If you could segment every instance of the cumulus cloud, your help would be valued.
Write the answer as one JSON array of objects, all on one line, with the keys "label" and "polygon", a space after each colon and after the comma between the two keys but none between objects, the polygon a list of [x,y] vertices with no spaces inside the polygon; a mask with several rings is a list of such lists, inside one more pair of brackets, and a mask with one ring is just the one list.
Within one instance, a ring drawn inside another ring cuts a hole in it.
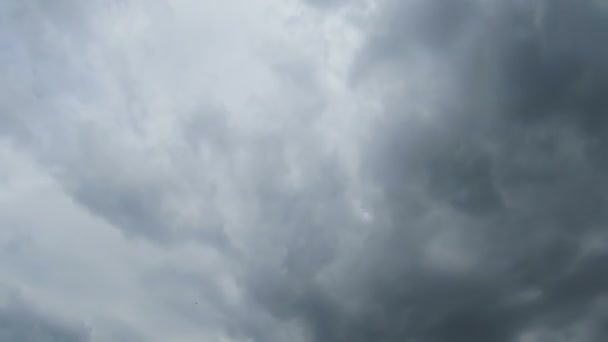
[{"label": "cumulus cloud", "polygon": [[0,274],[12,288],[22,289],[57,317],[79,318],[88,328],[83,330],[19,304],[0,307],[0,331],[15,339],[51,340],[300,341],[494,341],[499,342],[598,341],[605,340],[607,278],[601,274],[606,258],[604,93],[608,83],[606,63],[607,7],[600,1],[483,1],[479,0],[283,1],[102,1],[82,2],[65,0],[56,3],[8,1],[4,6],[1,32],[0,159],[0,224]]}]

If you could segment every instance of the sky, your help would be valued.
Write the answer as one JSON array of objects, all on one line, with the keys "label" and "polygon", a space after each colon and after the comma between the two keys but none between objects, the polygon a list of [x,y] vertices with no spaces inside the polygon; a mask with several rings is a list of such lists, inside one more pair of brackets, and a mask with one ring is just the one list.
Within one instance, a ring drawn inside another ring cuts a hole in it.
[{"label": "sky", "polygon": [[608,2],[601,0],[134,0],[4,0],[0,2],[0,341],[45,342],[166,341],[285,342],[600,342],[608,339],[608,159],[605,152],[608,148]]}]

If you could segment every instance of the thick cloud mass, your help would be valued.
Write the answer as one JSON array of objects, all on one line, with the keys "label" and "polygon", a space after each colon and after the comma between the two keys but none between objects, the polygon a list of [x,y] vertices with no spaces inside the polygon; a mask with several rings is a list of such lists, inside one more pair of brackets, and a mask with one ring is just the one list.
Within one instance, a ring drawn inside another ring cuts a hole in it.
[{"label": "thick cloud mass", "polygon": [[[23,290],[32,305],[13,298],[0,303],[0,341],[220,341],[541,342],[550,341],[596,342],[608,340],[608,274],[607,194],[608,106],[608,6],[602,1],[532,0],[388,0],[372,1],[266,0],[202,1],[63,1],[50,5],[43,1],[9,1],[0,6],[0,135],[0,279],[11,288]],[[66,321],[82,321],[86,329]]]},{"label": "thick cloud mass", "polygon": [[[378,222],[355,261],[364,265],[346,277],[358,284],[357,291],[335,303],[315,290],[307,290],[298,305],[289,307],[311,327],[315,341],[599,341],[607,338],[605,293],[608,283],[602,268],[607,260],[605,240],[606,182],[604,157],[606,128],[603,118],[607,107],[603,98],[608,80],[603,40],[608,36],[608,13],[596,3],[559,1],[485,3],[464,1],[413,1],[387,4],[361,53],[360,65],[372,82],[395,84],[396,90],[386,94],[386,112],[369,141],[362,167],[380,192],[373,205],[384,222]],[[418,76],[422,69],[443,84],[437,85]],[[353,311],[345,308],[349,301],[361,302]],[[425,97],[412,97],[409,92],[429,92]]]},{"label": "thick cloud mass", "polygon": [[[546,1],[493,3],[464,1],[392,2],[379,17],[376,31],[371,33],[361,55],[361,64],[369,77],[388,68],[390,75],[382,73],[376,82],[396,84],[397,90],[386,96],[386,114],[370,139],[364,166],[382,192],[375,204],[388,223],[377,227],[358,259],[365,264],[357,281],[366,283],[356,294],[363,304],[352,312],[326,304],[300,310],[315,332],[315,341],[598,341],[606,339],[605,291],[608,285],[602,266],[607,260],[605,242],[606,181],[604,157],[606,130],[603,118],[607,108],[604,98],[608,77],[603,40],[607,37],[608,11],[593,2]],[[426,104],[423,98],[412,98],[399,82],[414,79],[413,91],[432,92]],[[437,86],[416,76],[424,69],[444,84]]]}]

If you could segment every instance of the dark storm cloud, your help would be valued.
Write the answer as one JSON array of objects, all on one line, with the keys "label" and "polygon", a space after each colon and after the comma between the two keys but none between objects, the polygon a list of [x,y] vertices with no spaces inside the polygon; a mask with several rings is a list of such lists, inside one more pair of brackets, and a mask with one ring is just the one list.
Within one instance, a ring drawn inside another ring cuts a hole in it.
[{"label": "dark storm cloud", "polygon": [[[394,77],[417,81],[412,55],[425,56],[441,71],[448,85],[430,96],[429,103],[417,103],[405,93],[386,98],[387,115],[368,144],[366,170],[383,194],[374,204],[386,223],[379,223],[358,259],[363,266],[351,277],[359,283],[355,301],[365,303],[354,310],[311,283],[284,284],[289,294],[268,297],[267,302],[277,316],[297,317],[310,328],[312,341],[470,341],[501,342],[516,341],[524,336],[535,342],[550,338],[577,341],[599,341],[608,338],[605,328],[608,280],[603,269],[608,259],[608,247],[605,243],[608,179],[606,175],[607,121],[608,65],[607,61],[608,13],[600,2],[584,1],[491,2],[437,1],[388,2],[359,57],[357,77],[372,76],[375,69],[388,68]],[[416,109],[425,105],[428,116],[417,115]],[[573,333],[574,326],[582,326],[582,332]]]},{"label": "dark storm cloud", "polygon": [[82,342],[90,340],[88,331],[85,327],[64,322],[50,314],[40,312],[26,302],[17,297],[11,296],[9,300],[0,304],[0,340],[5,341],[44,342]]},{"label": "dark storm cloud", "polygon": [[[378,15],[358,55],[352,73],[353,87],[365,90],[390,89],[381,95],[383,111],[363,146],[348,147],[364,157],[360,170],[349,170],[325,143],[333,133],[332,118],[319,114],[332,109],[332,80],[325,89],[316,78],[315,62],[275,67],[279,95],[244,116],[203,103],[206,92],[223,85],[227,104],[241,110],[258,100],[235,100],[244,88],[235,85],[248,77],[222,80],[238,63],[224,65],[218,61],[235,52],[227,48],[217,61],[193,58],[198,65],[218,63],[220,77],[207,87],[182,81],[207,73],[204,68],[180,69],[194,51],[186,47],[174,56],[178,63],[146,63],[155,56],[135,39],[157,27],[142,5],[131,17],[97,19],[110,26],[128,21],[134,41],[115,42],[124,35],[119,28],[103,41],[88,29],[94,9],[75,1],[63,0],[51,6],[41,1],[9,2],[0,41],[10,53],[0,54],[13,67],[0,69],[8,82],[0,100],[0,130],[50,172],[78,205],[129,235],[161,242],[148,262],[177,258],[173,264],[133,275],[146,286],[137,294],[165,317],[172,317],[175,338],[182,326],[231,336],[238,340],[295,341],[303,328],[305,340],[320,342],[339,341],[493,342],[579,341],[606,341],[608,277],[602,271],[608,259],[606,151],[608,147],[605,94],[608,89],[608,15],[601,1],[378,0]],[[55,320],[18,303],[0,307],[0,340],[88,341],[87,331]],[[90,43],[108,44],[134,58],[133,83],[100,77],[131,70],[120,57],[92,49],[91,65],[82,57]],[[95,336],[142,340],[153,333],[108,321]],[[336,0],[306,0],[307,4],[329,11],[348,2]],[[169,241],[199,239],[217,248],[205,255],[200,244],[165,245]],[[132,89],[124,98],[103,87]],[[199,33],[213,30],[180,22]],[[184,32],[168,30],[172,42]],[[358,200],[365,215],[352,208]],[[336,137],[351,144],[356,137]],[[200,262],[212,270],[198,270]],[[173,50],[172,43],[157,49]],[[169,77],[182,72],[189,77]]]}]

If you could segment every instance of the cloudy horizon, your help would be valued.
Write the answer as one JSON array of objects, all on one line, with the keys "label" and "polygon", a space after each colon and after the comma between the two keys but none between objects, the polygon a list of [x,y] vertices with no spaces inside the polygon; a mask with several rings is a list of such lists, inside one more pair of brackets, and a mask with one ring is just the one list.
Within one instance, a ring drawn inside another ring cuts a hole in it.
[{"label": "cloudy horizon", "polygon": [[598,342],[608,339],[608,215],[608,99],[608,4],[601,0],[202,0],[5,0],[0,7],[0,341],[46,341],[391,342]]}]

